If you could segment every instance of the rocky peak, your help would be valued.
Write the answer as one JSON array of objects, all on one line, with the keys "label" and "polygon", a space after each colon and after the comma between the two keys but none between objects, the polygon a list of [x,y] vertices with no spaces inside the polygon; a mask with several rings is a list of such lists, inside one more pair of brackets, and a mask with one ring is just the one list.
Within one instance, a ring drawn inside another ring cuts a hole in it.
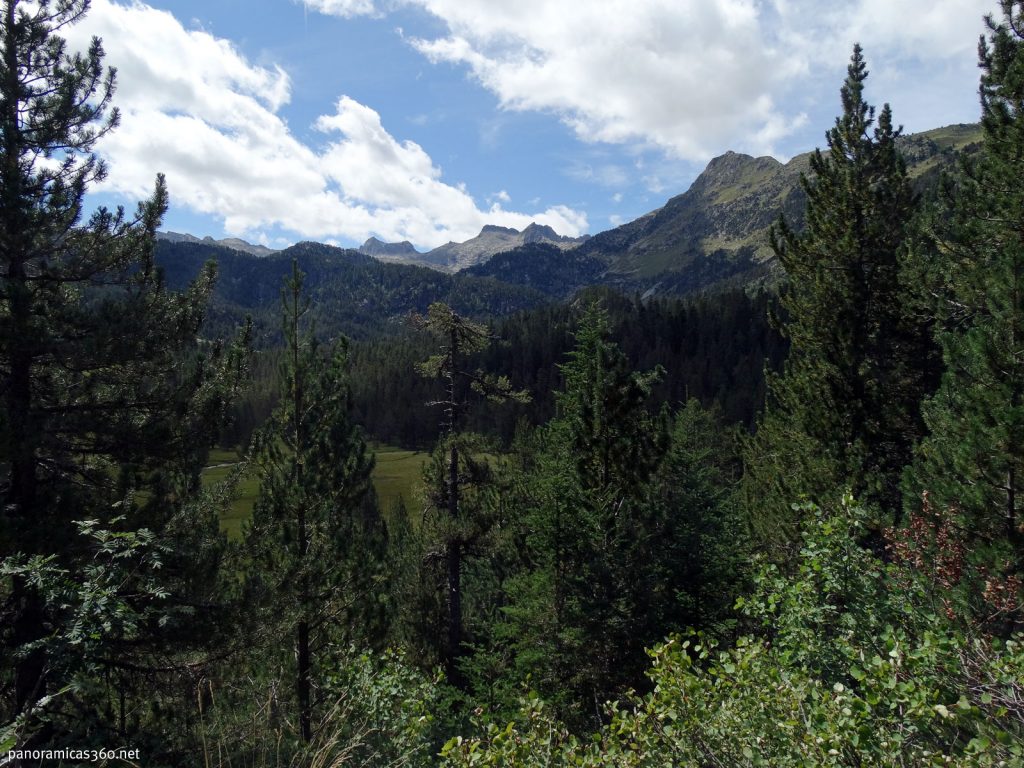
[{"label": "rocky peak", "polygon": [[478,238],[489,234],[496,235],[505,235],[514,236],[519,234],[519,231],[513,228],[496,225],[484,225],[479,233]]},{"label": "rocky peak", "polygon": [[386,243],[375,237],[371,237],[362,244],[358,250],[366,255],[377,256],[414,256],[419,254],[413,245],[409,241],[405,241],[390,243]]},{"label": "rocky peak", "polygon": [[531,223],[522,232],[523,239],[524,243],[529,243],[547,241],[557,242],[562,240],[567,239],[557,234],[553,228],[547,225],[539,225],[536,223]]},{"label": "rocky peak", "polygon": [[228,248],[258,256],[264,256],[276,253],[275,249],[256,244],[253,244],[238,238],[225,238],[217,240],[210,236],[206,236],[202,238],[186,233],[181,233],[170,231],[158,231],[156,235],[157,239],[175,243],[185,242],[190,243],[198,243]]}]

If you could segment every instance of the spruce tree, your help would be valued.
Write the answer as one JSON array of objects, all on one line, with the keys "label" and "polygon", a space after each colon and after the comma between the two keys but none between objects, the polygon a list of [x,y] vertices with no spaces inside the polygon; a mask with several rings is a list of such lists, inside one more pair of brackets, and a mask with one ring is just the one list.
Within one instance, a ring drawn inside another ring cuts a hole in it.
[{"label": "spruce tree", "polygon": [[[118,112],[111,108],[115,73],[103,67],[103,48],[96,38],[84,53],[70,53],[60,32],[88,12],[85,0],[25,2],[0,2],[0,558],[36,558],[72,579],[108,583],[94,572],[102,536],[155,537],[163,562],[164,616],[103,629],[97,643],[54,645],[69,633],[69,603],[51,600],[29,576],[16,574],[0,586],[0,722],[19,715],[28,730],[45,721],[52,742],[61,740],[60,728],[121,731],[143,716],[125,718],[126,707],[139,713],[138,680],[184,669],[168,638],[176,632],[181,651],[202,647],[210,595],[201,583],[219,559],[215,517],[189,504],[198,487],[198,473],[224,412],[228,391],[223,385],[243,360],[215,343],[199,349],[197,337],[216,271],[209,265],[186,293],[167,292],[153,259],[155,232],[168,201],[163,179],[157,177],[154,194],[132,214],[100,208],[85,220],[83,200],[89,186],[103,179],[107,168],[93,152],[96,141],[118,125]],[[127,578],[108,599],[142,615],[153,596]],[[96,701],[120,698],[120,718]],[[99,535],[83,538],[81,522]]]},{"label": "spruce tree", "polygon": [[245,535],[250,561],[250,587],[267,622],[293,639],[295,665],[294,676],[300,737],[307,743],[311,738],[317,684],[324,666],[315,654],[326,654],[328,644],[370,644],[372,631],[380,629],[375,607],[381,586],[384,533],[371,483],[373,457],[368,454],[360,429],[350,420],[351,403],[347,378],[347,344],[343,339],[328,350],[322,349],[311,329],[303,327],[308,305],[302,296],[303,276],[294,260],[292,274],[282,291],[283,327],[286,346],[277,377],[281,399],[268,424],[256,435],[253,448],[254,462],[260,485],[251,523]]},{"label": "spruce tree", "polygon": [[1024,2],[1005,0],[1001,4],[1003,20],[987,19],[990,34],[979,43],[983,142],[979,158],[965,163],[960,174],[947,183],[944,196],[945,210],[934,231],[940,257],[935,293],[939,296],[940,340],[947,369],[938,392],[928,403],[925,412],[930,435],[923,443],[907,480],[910,504],[922,490],[930,492],[932,504],[957,509],[974,542],[1006,549],[1016,571],[1024,570],[1024,536],[1021,506],[1024,487],[1024,203],[1024,25]]},{"label": "spruce tree", "polygon": [[745,447],[747,506],[766,532],[781,524],[785,536],[796,533],[790,505],[802,498],[822,499],[848,486],[861,499],[892,512],[900,509],[899,481],[921,428],[918,404],[927,388],[929,353],[925,334],[910,314],[903,280],[906,245],[917,203],[895,141],[899,135],[887,104],[877,116],[864,99],[864,83],[868,75],[860,46],[855,46],[841,94],[843,111],[827,135],[828,153],[816,151],[811,159],[811,174],[801,179],[807,198],[805,227],[797,232],[783,219],[771,230],[771,245],[785,270],[780,328],[791,344],[782,374],[769,377],[767,403],[755,436]]},{"label": "spruce tree", "polygon": [[751,546],[743,530],[736,497],[740,468],[737,433],[722,426],[717,409],[705,409],[692,398],[674,414],[669,448],[649,486],[648,499],[651,534],[647,559],[638,569],[638,578],[646,582],[650,608],[645,620],[644,634],[652,643],[671,632],[682,632],[694,627],[707,631],[726,629],[733,619],[732,608],[737,596],[744,592]]}]

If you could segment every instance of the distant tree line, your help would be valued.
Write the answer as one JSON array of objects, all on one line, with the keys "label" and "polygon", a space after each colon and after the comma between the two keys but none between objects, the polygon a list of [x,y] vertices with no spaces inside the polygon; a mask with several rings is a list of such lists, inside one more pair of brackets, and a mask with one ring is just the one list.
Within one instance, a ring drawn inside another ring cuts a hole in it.
[{"label": "distant tree line", "polygon": [[[688,299],[641,299],[624,297],[609,289],[591,289],[580,293],[572,303],[546,305],[491,322],[487,330],[494,343],[471,356],[472,364],[492,374],[507,376],[515,386],[528,392],[532,400],[495,411],[482,403],[469,403],[463,418],[468,428],[508,447],[519,424],[538,426],[554,416],[555,396],[563,381],[559,365],[573,346],[573,335],[587,306],[599,300],[609,314],[609,333],[636,370],[662,366],[666,374],[653,386],[651,403],[678,405],[694,399],[709,407],[716,403],[724,422],[751,429],[765,395],[764,371],[779,369],[788,345],[769,321],[769,307],[775,303],[774,295],[764,289],[727,291]],[[429,353],[428,340],[409,325],[402,331],[350,344],[350,368],[355,419],[373,440],[409,448],[430,448],[440,436],[438,422],[424,417],[423,404],[439,399],[439,383],[413,376],[413,365]],[[281,353],[277,350],[257,352],[251,385],[234,406],[234,421],[221,438],[225,446],[244,446],[253,430],[266,418],[278,396],[274,384],[274,361]]]}]

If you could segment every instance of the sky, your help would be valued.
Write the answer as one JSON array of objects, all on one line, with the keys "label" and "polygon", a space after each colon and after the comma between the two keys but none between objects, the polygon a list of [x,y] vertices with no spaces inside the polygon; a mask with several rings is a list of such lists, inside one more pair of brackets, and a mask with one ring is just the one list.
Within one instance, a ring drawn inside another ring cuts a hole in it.
[{"label": "sky", "polygon": [[352,248],[372,235],[386,242],[408,240],[421,250],[473,238],[486,223],[521,229],[534,221],[569,236],[600,232],[640,216],[686,190],[710,159],[729,150],[784,160],[820,145],[840,109],[839,91],[854,42],[861,42],[868,66],[867,101],[891,104],[896,122],[910,132],[979,119],[977,47],[992,0],[506,0],[93,0],[88,16],[65,33],[73,47],[101,37],[109,65],[116,67],[121,125],[96,146],[109,165],[109,177],[90,196],[90,204],[132,207],[152,191],[156,173],[165,173],[172,201],[162,229],[218,238],[237,237],[276,248],[309,239]]}]

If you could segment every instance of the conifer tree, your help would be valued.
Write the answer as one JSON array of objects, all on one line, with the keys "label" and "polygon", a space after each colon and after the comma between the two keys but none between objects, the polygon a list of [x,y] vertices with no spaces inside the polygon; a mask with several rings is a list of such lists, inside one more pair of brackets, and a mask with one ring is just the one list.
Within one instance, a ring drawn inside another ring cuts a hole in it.
[{"label": "conifer tree", "polygon": [[513,389],[507,377],[497,377],[469,367],[467,357],[484,349],[492,339],[486,327],[461,316],[444,303],[431,304],[426,316],[414,318],[416,324],[433,335],[440,343],[440,352],[417,365],[418,372],[428,378],[442,379],[444,386],[444,399],[431,404],[442,406],[442,438],[427,469],[428,505],[434,513],[431,520],[433,541],[426,558],[443,563],[444,603],[445,614],[440,656],[449,680],[459,686],[464,682],[458,663],[463,650],[464,636],[462,576],[465,558],[477,549],[490,528],[479,505],[467,503],[465,490],[470,486],[475,491],[486,482],[487,464],[473,460],[470,435],[462,433],[460,419],[471,391],[494,402],[513,400],[527,402],[528,394]]},{"label": "conifer tree", "polygon": [[1024,174],[1024,2],[1003,0],[1001,21],[988,17],[989,36],[979,44],[983,141],[980,157],[964,164],[962,171],[944,190],[945,215],[940,217],[934,234],[941,258],[935,292],[941,297],[937,309],[941,323],[940,340],[947,369],[940,388],[925,410],[930,435],[921,446],[914,468],[908,475],[908,490],[915,495],[928,490],[933,504],[958,510],[975,543],[1010,545],[1015,570],[1024,570],[1024,533],[1021,506],[1024,489],[1024,185],[1020,184]]},{"label": "conifer tree", "polygon": [[558,414],[536,439],[541,453],[520,494],[525,542],[521,572],[511,580],[505,621],[496,634],[511,645],[515,674],[529,675],[576,725],[599,718],[606,698],[643,682],[644,645],[655,641],[662,629],[654,629],[656,611],[672,610],[652,593],[653,576],[664,564],[655,560],[661,545],[658,513],[648,502],[649,487],[669,445],[667,415],[647,412],[651,389],[663,372],[635,373],[621,350],[609,338],[608,316],[599,305],[587,307],[576,334],[576,346],[562,366],[565,388],[558,396]]},{"label": "conifer tree", "polygon": [[374,624],[374,603],[380,584],[384,532],[370,482],[374,458],[368,454],[360,430],[350,419],[351,402],[347,380],[346,342],[342,340],[325,352],[302,320],[309,307],[302,296],[303,276],[294,260],[292,274],[282,291],[283,325],[286,348],[278,374],[282,397],[269,422],[255,438],[253,451],[260,487],[246,541],[251,560],[250,579],[252,590],[262,598],[268,621],[294,637],[295,687],[301,740],[311,740],[318,666],[315,652],[325,652],[328,641],[369,643]]},{"label": "conifer tree", "polygon": [[795,232],[783,218],[771,231],[771,245],[787,274],[782,296],[781,330],[792,344],[783,372],[769,378],[767,404],[755,437],[744,447],[748,509],[770,530],[780,523],[788,536],[796,532],[789,506],[803,497],[819,499],[847,486],[859,497],[888,511],[899,510],[899,481],[921,427],[918,405],[926,390],[929,355],[926,334],[910,315],[903,277],[906,244],[917,203],[895,141],[899,135],[887,104],[878,116],[863,98],[867,73],[860,46],[855,46],[841,94],[843,111],[827,135],[828,153],[816,151],[811,160],[811,174],[801,179],[807,198],[805,229]]},{"label": "conifer tree", "polygon": [[740,472],[737,437],[734,431],[723,427],[716,409],[705,409],[693,398],[675,412],[669,448],[648,490],[651,535],[649,554],[637,573],[648,584],[650,615],[646,617],[645,635],[650,643],[671,632],[682,632],[695,626],[707,631],[729,624],[735,599],[743,590],[750,549],[744,533],[735,496]]},{"label": "conifer tree", "polygon": [[[13,717],[48,719],[51,739],[58,739],[57,712],[78,706],[67,727],[114,728],[89,696],[113,693],[97,679],[122,679],[176,667],[167,638],[176,631],[181,650],[200,640],[181,619],[203,631],[205,598],[195,600],[199,570],[208,577],[218,558],[216,519],[187,505],[198,487],[198,473],[225,409],[228,373],[235,374],[243,358],[211,344],[203,354],[195,343],[216,271],[209,265],[185,294],[167,292],[153,259],[155,232],[168,201],[162,176],[157,178],[154,194],[132,214],[100,208],[85,221],[83,200],[89,186],[103,179],[107,168],[92,151],[98,139],[116,127],[119,113],[111,107],[115,73],[103,67],[103,48],[96,38],[84,53],[70,53],[60,31],[80,20],[89,8],[84,0],[0,2],[0,557],[41,558],[64,573],[77,574],[96,557],[96,537],[81,537],[76,521],[90,521],[87,528],[129,537],[144,529],[157,540],[164,556],[162,577],[167,609],[180,614],[112,630],[74,658],[75,644],[64,645],[61,658],[49,651],[49,642],[63,633],[68,605],[51,602],[28,576],[15,574],[0,586],[0,722]],[[125,580],[115,602],[141,610],[142,593],[129,597],[137,584]],[[119,687],[122,734],[127,690]]]}]

